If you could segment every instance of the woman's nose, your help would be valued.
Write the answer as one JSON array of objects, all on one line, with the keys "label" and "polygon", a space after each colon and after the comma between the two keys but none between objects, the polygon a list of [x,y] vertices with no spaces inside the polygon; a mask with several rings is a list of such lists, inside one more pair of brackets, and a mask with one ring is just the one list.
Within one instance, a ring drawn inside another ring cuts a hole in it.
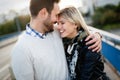
[{"label": "woman's nose", "polygon": [[59,24],[57,24],[57,29],[60,30],[61,29],[61,25]]}]

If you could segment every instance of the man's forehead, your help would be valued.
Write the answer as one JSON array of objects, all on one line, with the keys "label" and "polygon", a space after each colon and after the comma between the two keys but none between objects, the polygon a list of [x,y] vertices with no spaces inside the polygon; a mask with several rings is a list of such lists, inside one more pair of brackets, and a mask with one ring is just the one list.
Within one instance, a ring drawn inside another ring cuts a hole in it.
[{"label": "man's forehead", "polygon": [[60,11],[59,5],[56,3],[55,2],[53,10],[58,14]]}]

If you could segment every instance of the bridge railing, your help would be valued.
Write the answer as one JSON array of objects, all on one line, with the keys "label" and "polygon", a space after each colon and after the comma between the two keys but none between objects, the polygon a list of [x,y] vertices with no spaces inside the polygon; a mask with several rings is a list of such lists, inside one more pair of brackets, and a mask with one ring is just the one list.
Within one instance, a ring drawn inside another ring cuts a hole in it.
[{"label": "bridge railing", "polygon": [[100,32],[101,35],[102,33],[103,38],[112,42],[113,43],[115,44],[113,45],[120,45],[120,36],[107,32],[102,30],[91,27],[89,27],[90,29],[96,31]]},{"label": "bridge railing", "polygon": [[101,33],[103,37],[102,40],[102,50],[101,51],[103,55],[107,61],[110,65],[110,67],[114,68],[114,70],[120,77],[120,36],[107,32],[102,30],[91,27],[89,27],[90,29],[95,31],[96,32],[100,32],[100,35]]}]

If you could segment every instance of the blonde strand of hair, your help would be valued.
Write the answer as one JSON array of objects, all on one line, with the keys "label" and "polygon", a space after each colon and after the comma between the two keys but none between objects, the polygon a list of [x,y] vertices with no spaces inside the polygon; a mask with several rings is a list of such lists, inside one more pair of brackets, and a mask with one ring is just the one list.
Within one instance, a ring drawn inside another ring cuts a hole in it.
[{"label": "blonde strand of hair", "polygon": [[82,28],[86,31],[89,36],[90,33],[88,27],[88,26],[84,20],[84,19],[78,9],[77,10],[78,12],[80,17],[80,21]]}]

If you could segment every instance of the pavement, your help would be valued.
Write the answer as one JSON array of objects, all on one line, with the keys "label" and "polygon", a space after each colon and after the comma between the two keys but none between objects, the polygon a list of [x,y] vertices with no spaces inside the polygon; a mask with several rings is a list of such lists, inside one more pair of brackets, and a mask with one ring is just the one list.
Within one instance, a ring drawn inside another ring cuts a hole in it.
[{"label": "pavement", "polygon": [[112,69],[114,68],[111,68],[109,64],[105,62],[104,64],[105,68],[104,70],[109,78],[111,80],[120,80],[120,75],[116,74],[116,71],[115,73],[116,70]]}]

